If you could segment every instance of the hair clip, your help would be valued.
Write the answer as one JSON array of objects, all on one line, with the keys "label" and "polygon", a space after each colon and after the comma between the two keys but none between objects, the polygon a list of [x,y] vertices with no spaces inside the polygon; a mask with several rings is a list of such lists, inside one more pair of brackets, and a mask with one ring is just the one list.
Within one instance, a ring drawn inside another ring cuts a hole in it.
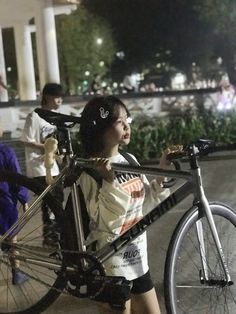
[{"label": "hair clip", "polygon": [[108,117],[109,113],[109,111],[105,111],[103,107],[100,107],[99,109],[100,113],[100,117],[103,119],[106,119]]},{"label": "hair clip", "polygon": [[131,117],[127,117],[126,122],[129,124],[131,124],[133,119]]}]

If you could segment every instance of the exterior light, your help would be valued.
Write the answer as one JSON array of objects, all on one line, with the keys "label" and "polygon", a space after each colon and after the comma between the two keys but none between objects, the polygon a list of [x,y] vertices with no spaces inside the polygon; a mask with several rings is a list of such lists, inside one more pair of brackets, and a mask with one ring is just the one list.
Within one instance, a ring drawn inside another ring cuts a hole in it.
[{"label": "exterior light", "polygon": [[99,46],[102,45],[103,41],[103,39],[99,37],[99,38],[96,39],[97,46],[98,44]]}]

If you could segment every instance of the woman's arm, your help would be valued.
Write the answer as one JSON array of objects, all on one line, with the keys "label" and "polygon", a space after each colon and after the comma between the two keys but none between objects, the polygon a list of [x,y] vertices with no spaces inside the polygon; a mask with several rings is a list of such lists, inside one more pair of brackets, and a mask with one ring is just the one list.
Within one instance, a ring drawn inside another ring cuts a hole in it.
[{"label": "woman's arm", "polygon": [[[21,169],[17,158],[15,153],[12,149],[8,147],[7,153],[8,157],[7,164],[7,170],[17,173],[21,174]],[[17,199],[21,202],[19,203],[24,204],[28,202],[28,196],[29,198],[28,191],[25,187],[17,185],[15,189],[14,187],[14,193],[16,193]]]},{"label": "woman's arm", "polygon": [[90,219],[96,224],[96,228],[100,230],[99,231],[108,233],[119,234],[124,221],[126,216],[127,211],[130,205],[130,195],[123,190],[117,185],[110,183],[105,180],[102,181],[102,187],[89,175],[83,172],[79,179],[79,183],[83,192],[86,205]]}]

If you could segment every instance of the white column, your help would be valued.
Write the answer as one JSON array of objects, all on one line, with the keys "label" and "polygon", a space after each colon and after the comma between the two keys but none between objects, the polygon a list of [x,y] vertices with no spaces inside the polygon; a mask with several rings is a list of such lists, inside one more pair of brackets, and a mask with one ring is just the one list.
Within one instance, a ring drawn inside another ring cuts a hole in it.
[{"label": "white column", "polygon": [[[6,76],[6,70],[5,63],[4,52],[3,43],[2,34],[2,30],[0,26],[0,75],[5,85],[7,85]],[[3,102],[7,102],[8,100],[8,91],[4,88],[0,86],[0,101]]]},{"label": "white column", "polygon": [[46,1],[45,7],[43,6],[45,2],[39,0],[39,8],[35,18],[36,30],[37,49],[40,84],[41,91],[45,83],[50,82],[55,82],[59,83],[60,81],[58,54],[57,46],[56,31],[54,12],[51,1]]},{"label": "white column", "polygon": [[31,33],[30,26],[26,25],[22,22],[14,26],[15,41],[16,51],[17,66],[18,72],[18,86],[19,90],[20,100],[36,100],[36,90],[35,77],[33,57],[31,37]]}]

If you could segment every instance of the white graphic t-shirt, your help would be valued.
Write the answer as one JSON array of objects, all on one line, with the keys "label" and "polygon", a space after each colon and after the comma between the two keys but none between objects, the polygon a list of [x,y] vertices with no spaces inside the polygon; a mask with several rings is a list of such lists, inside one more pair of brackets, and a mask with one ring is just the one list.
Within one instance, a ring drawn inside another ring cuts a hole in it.
[{"label": "white graphic t-shirt", "polygon": [[[87,209],[90,217],[90,233],[87,240],[88,244],[96,240],[98,250],[108,243],[113,241],[143,217],[143,210],[147,211],[153,208],[164,198],[169,194],[169,190],[163,189],[154,181],[150,184],[145,176],[136,174],[126,173],[115,173],[115,179],[113,185],[104,180],[101,188],[93,178],[84,172],[79,179],[79,183],[83,192]],[[104,263],[107,275],[119,276],[123,276],[130,280],[136,279],[146,273],[148,269],[147,246],[146,231],[111,257]],[[129,163],[122,155],[119,154],[110,158],[110,162],[121,163]]]},{"label": "white graphic t-shirt", "polygon": [[[44,143],[46,138],[55,131],[56,127],[50,124],[39,116],[34,110],[27,116],[24,128],[21,137],[21,141],[29,143]],[[31,177],[46,176],[46,169],[44,165],[44,158],[43,153],[40,149],[28,147],[26,145],[25,149],[26,165],[27,176]],[[51,172],[52,176],[55,176],[59,174],[59,169],[57,164],[55,160]]]}]

